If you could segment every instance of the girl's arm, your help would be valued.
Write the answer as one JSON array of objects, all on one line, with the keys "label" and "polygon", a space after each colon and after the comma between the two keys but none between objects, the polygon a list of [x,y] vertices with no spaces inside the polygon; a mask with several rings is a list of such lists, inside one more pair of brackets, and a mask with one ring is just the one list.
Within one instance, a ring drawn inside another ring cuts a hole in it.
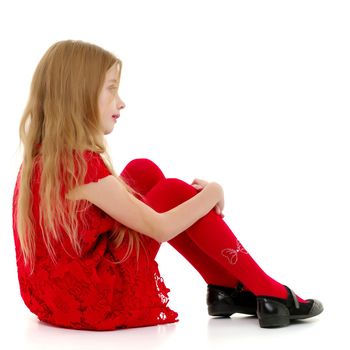
[{"label": "girl's arm", "polygon": [[222,187],[214,181],[206,185],[200,192],[186,201],[166,212],[162,213],[161,220],[162,222],[161,227],[163,227],[162,235],[162,242],[167,241],[173,238],[185,230],[210,211],[219,201],[222,195]]},{"label": "girl's arm", "polygon": [[168,211],[163,213],[159,213],[127,191],[121,183],[112,175],[108,175],[97,182],[92,182],[78,187],[68,193],[67,198],[71,200],[87,200],[95,205],[117,221],[126,226],[136,231],[151,237],[159,242],[166,242],[182,232],[210,211],[217,203],[220,199],[222,189],[220,185],[214,182],[209,183],[207,186],[193,197]]}]

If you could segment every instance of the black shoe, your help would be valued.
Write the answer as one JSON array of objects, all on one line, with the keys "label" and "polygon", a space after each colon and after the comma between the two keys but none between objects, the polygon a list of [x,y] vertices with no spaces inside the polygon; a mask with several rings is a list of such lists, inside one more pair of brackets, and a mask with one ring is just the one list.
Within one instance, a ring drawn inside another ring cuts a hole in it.
[{"label": "black shoe", "polygon": [[323,311],[323,306],[321,302],[315,299],[307,299],[305,303],[299,303],[295,294],[292,290],[285,286],[288,293],[287,299],[265,296],[257,296],[257,314],[259,321],[260,327],[265,328],[287,326],[290,322],[290,320],[303,319],[313,317],[319,314]]},{"label": "black shoe", "polygon": [[256,315],[257,310],[257,306],[256,297],[252,292],[243,290],[242,291],[243,287],[240,283],[236,288],[232,288],[208,284],[207,289],[207,296],[208,314],[212,316],[221,316],[228,317],[235,313],[239,313],[251,315]]}]

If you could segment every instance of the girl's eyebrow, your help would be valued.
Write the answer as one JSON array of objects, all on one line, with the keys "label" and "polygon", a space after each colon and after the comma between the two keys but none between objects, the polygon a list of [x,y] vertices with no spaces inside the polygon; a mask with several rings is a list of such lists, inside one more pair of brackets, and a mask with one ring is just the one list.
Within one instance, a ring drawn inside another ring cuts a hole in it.
[{"label": "girl's eyebrow", "polygon": [[117,80],[115,79],[110,79],[109,82],[113,82],[117,83]]}]

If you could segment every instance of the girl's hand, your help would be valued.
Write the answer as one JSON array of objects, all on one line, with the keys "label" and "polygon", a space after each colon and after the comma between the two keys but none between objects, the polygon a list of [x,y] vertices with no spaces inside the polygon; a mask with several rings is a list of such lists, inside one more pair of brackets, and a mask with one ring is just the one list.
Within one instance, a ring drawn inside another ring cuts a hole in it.
[{"label": "girl's hand", "polygon": [[192,186],[200,190],[204,188],[209,182],[207,182],[207,181],[195,178],[192,183]]},{"label": "girl's hand", "polygon": [[[207,182],[207,181],[195,178],[192,183],[191,185],[199,191],[200,191],[210,182]],[[215,209],[216,213],[222,217],[223,219],[224,215],[222,212],[223,208],[223,199],[220,203],[222,205],[222,209],[220,209],[220,207],[219,202],[215,207]]]}]

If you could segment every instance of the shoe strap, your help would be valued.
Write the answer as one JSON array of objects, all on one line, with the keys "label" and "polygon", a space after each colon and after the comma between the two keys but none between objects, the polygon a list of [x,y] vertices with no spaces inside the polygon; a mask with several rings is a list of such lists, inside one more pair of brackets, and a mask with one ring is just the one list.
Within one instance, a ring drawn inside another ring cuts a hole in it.
[{"label": "shoe strap", "polygon": [[300,305],[296,295],[293,290],[292,291],[289,287],[285,286],[286,290],[287,288],[288,296],[288,301],[292,299],[292,300],[294,303],[296,309],[299,309],[300,307]]}]

